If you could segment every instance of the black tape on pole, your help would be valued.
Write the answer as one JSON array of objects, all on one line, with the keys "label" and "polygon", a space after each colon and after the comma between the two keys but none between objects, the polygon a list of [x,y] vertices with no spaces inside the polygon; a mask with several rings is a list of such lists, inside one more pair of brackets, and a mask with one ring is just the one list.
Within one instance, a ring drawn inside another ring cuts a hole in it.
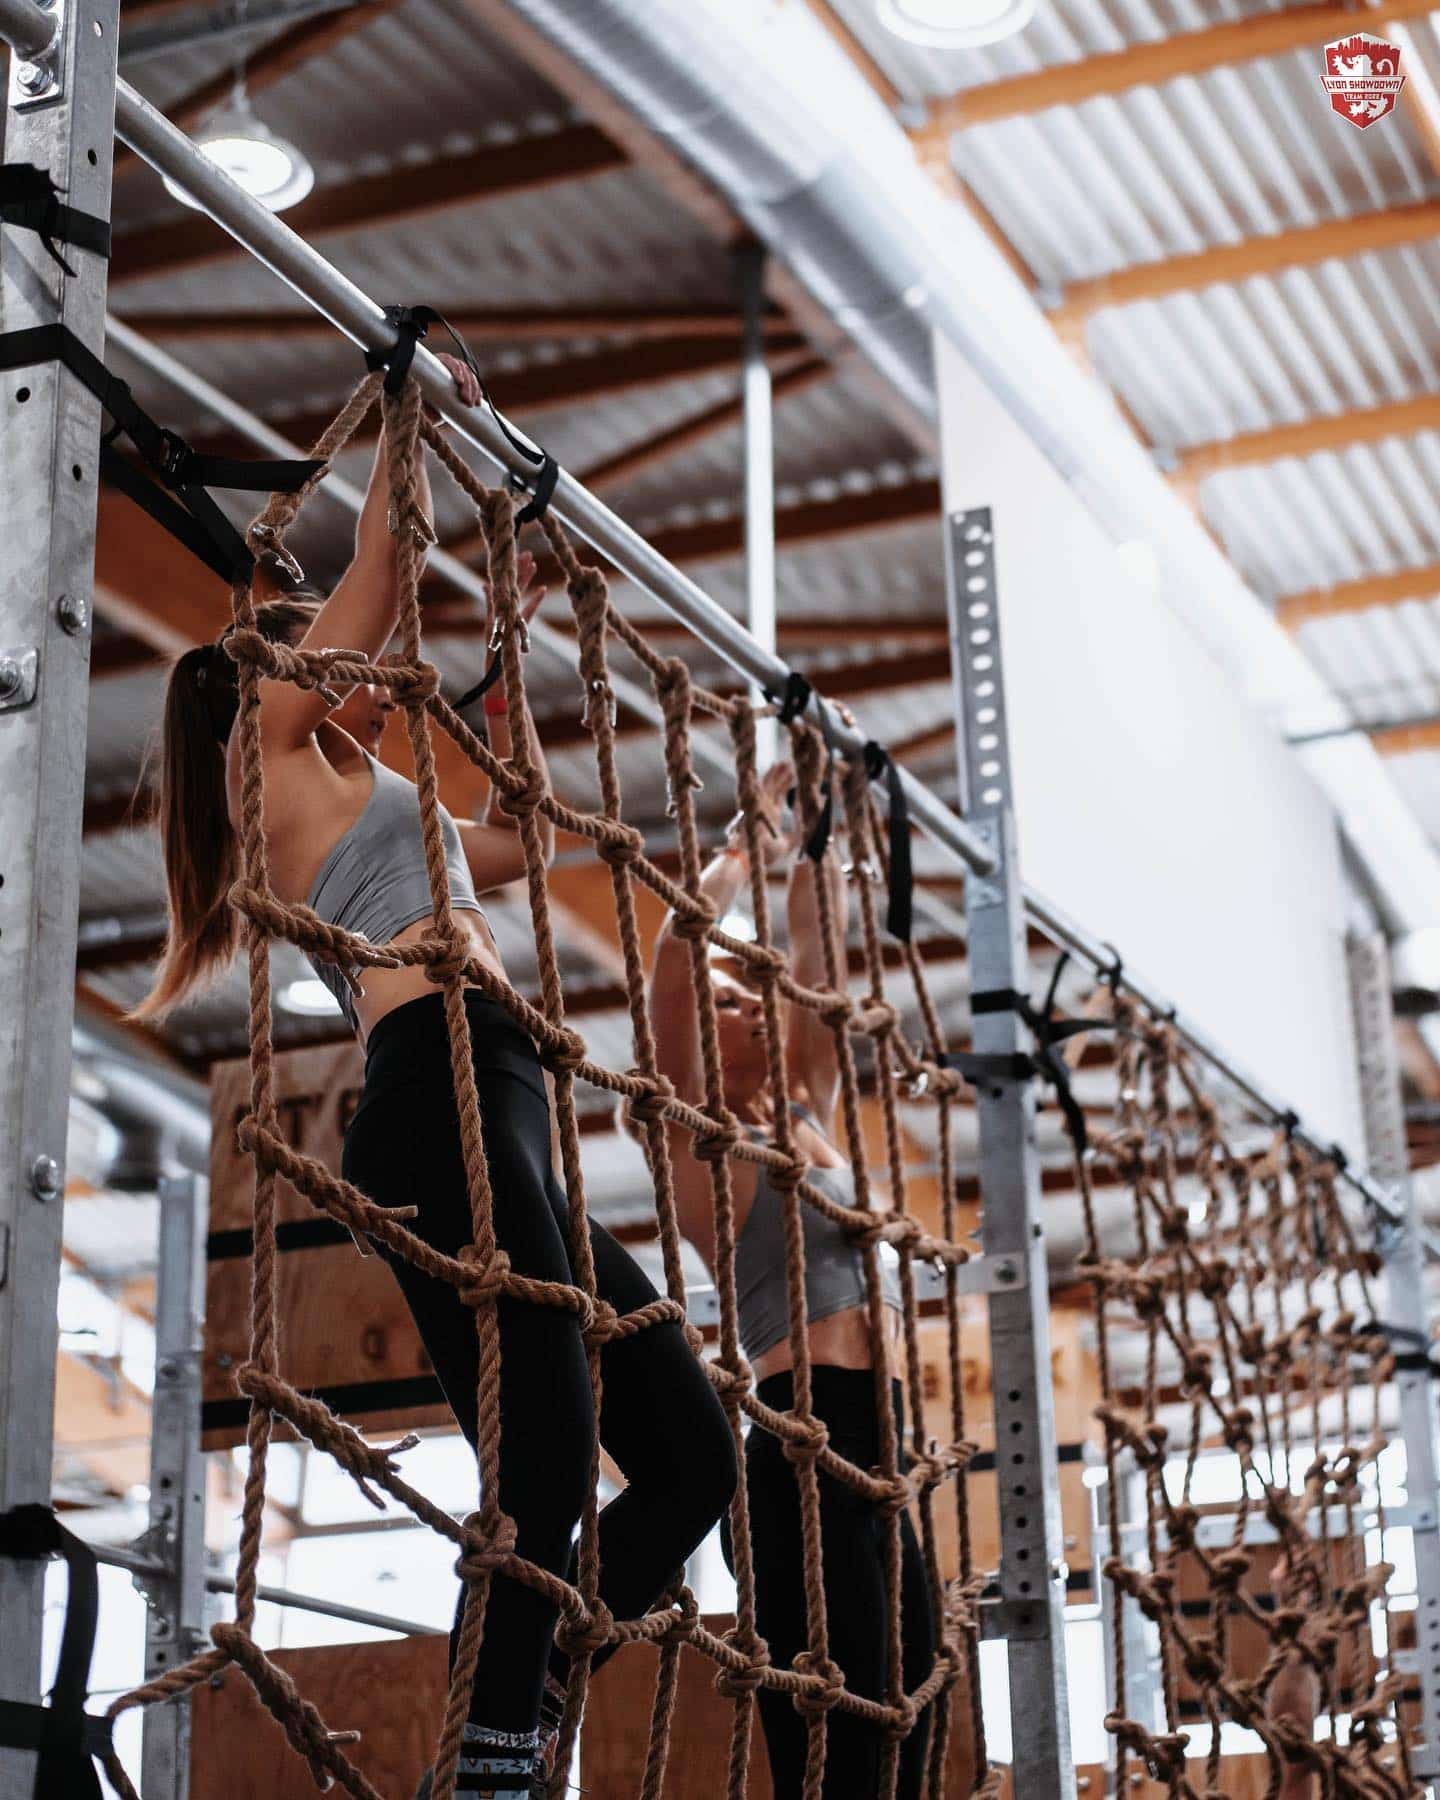
[{"label": "black tape on pole", "polygon": [[0,1556],[39,1561],[59,1554],[67,1563],[69,1583],[59,1661],[48,1705],[0,1700],[0,1741],[12,1747],[38,1751],[32,1800],[101,1800],[102,1792],[94,1759],[107,1754],[111,1743],[111,1720],[86,1714],[85,1702],[98,1618],[98,1569],[93,1549],[61,1525],[51,1508],[31,1503],[0,1514]]}]

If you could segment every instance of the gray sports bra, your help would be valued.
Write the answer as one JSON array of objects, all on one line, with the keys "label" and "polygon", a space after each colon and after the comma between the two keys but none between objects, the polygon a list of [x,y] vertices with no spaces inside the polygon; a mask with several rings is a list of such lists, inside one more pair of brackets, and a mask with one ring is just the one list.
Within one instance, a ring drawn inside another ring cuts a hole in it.
[{"label": "gray sports bra", "polygon": [[[312,884],[307,903],[321,918],[378,944],[387,942],[407,926],[433,913],[415,785],[364,752],[372,774],[372,790],[359,818],[330,851]],[[455,821],[442,805],[439,814],[452,907],[481,913]],[[343,971],[335,964],[322,960],[311,963],[317,976],[334,995],[353,1029],[356,1024],[353,994]]]},{"label": "gray sports bra", "polygon": [[[789,1335],[783,1196],[772,1185],[766,1167],[758,1170],[755,1198],[736,1245],[736,1281],[739,1333],[746,1357],[753,1361]],[[812,1323],[867,1303],[863,1254],[840,1225],[802,1202],[805,1261],[807,1316]],[[835,1204],[855,1207],[854,1172],[848,1164],[836,1167],[811,1167],[805,1179]],[[882,1245],[879,1252],[883,1303],[899,1311],[902,1305],[895,1255]],[[805,1107],[793,1106],[792,1112],[817,1124]]]}]

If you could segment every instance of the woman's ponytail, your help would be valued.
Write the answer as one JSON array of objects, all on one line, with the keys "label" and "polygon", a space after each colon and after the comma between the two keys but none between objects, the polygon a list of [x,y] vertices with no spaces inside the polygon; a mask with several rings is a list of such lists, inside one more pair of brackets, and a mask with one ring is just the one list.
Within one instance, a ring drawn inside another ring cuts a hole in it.
[{"label": "woman's ponytail", "polygon": [[186,651],[173,666],[165,698],[158,811],[167,886],[169,924],[163,957],[152,988],[130,1015],[138,1019],[162,1019],[194,989],[218,973],[234,957],[240,924],[227,899],[238,869],[237,843],[228,819],[225,746],[216,715],[226,702],[210,689],[234,684],[234,663],[218,646],[208,644]]},{"label": "woman's ponytail", "polygon": [[[128,1016],[136,1019],[161,1020],[198,987],[217,976],[233,958],[239,943],[240,922],[227,897],[239,871],[239,846],[229,822],[226,786],[226,744],[238,707],[238,667],[219,642],[187,650],[174,664],[165,694],[158,814],[167,884],[168,930],[162,960],[150,991]],[[267,602],[257,610],[261,634],[277,642],[298,641],[315,618],[321,596],[307,592]]]}]

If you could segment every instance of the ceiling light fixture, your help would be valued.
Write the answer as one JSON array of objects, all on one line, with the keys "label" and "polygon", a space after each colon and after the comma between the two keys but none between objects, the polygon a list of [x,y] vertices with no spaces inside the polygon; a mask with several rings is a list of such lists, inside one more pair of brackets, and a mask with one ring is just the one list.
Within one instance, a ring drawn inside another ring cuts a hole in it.
[{"label": "ceiling light fixture", "polygon": [[278,1004],[284,1011],[305,1016],[323,1016],[338,1015],[340,1011],[337,1001],[323,982],[315,978],[302,978],[290,982],[278,994]]},{"label": "ceiling light fixture", "polygon": [[876,0],[879,21],[894,34],[910,42],[932,47],[956,49],[988,45],[1022,30],[1034,16],[1035,0]]},{"label": "ceiling light fixture", "polygon": [[[195,141],[197,148],[248,193],[275,214],[284,211],[306,197],[314,186],[314,168],[298,147],[270,130],[254,113],[242,79],[237,80],[229,107],[214,117]],[[175,198],[192,207],[201,204],[182,187],[166,176],[165,187]]]}]

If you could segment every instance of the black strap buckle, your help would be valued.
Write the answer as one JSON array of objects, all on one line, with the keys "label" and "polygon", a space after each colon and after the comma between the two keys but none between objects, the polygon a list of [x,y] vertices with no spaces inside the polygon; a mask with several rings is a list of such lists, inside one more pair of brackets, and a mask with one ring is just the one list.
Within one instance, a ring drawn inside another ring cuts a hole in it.
[{"label": "black strap buckle", "polygon": [[1032,1055],[1020,1053],[1010,1056],[952,1052],[941,1058],[942,1066],[954,1068],[974,1085],[978,1073],[982,1078],[1023,1079],[1038,1077],[1053,1086],[1077,1158],[1083,1158],[1088,1149],[1088,1133],[1081,1105],[1074,1095],[1069,1066],[1058,1053],[1060,1046],[1075,1036],[1098,1030],[1119,1030],[1112,1020],[1057,1018],[1054,1011],[1060,979],[1069,960],[1069,952],[1061,952],[1052,974],[1043,1005],[1037,1008],[1027,996],[1011,988],[984,990],[971,995],[972,1017],[1011,1011],[1018,1015],[1030,1031],[1036,1046]]},{"label": "black strap buckle", "polygon": [[424,304],[414,306],[392,305],[385,309],[386,318],[396,327],[396,342],[388,352],[366,351],[365,364],[369,370],[387,369],[386,391],[393,396],[399,393],[413,361],[416,344],[435,323],[444,329],[477,382],[485,403],[511,448],[537,471],[531,482],[511,472],[506,483],[512,492],[528,492],[532,498],[516,514],[516,524],[522,526],[542,518],[548,509],[561,471],[558,462],[546,451],[518,433],[495,404],[486,381],[473,354],[463,337],[437,309]]}]

